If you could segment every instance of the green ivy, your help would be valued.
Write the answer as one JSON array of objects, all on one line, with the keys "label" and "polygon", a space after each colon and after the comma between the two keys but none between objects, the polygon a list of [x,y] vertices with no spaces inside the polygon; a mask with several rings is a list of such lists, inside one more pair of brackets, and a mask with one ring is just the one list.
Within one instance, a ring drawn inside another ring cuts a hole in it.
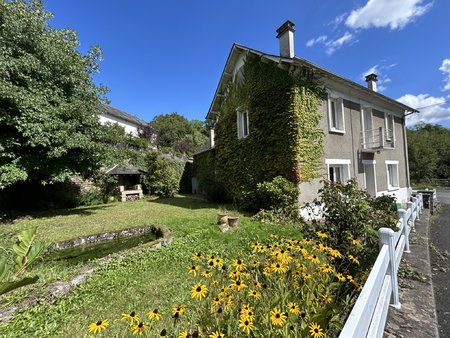
[{"label": "green ivy", "polygon": [[[320,159],[323,153],[323,131],[319,127],[320,115],[318,107],[324,94],[324,90],[311,71],[297,69],[293,72],[279,68],[276,64],[262,62],[259,58],[248,56],[245,61],[242,81],[236,80],[230,83],[220,109],[220,117],[215,126],[216,138],[215,150],[195,156],[196,176],[199,182],[199,189],[203,191],[211,187],[211,179],[215,179],[215,184],[225,188],[224,194],[237,202],[243,198],[242,191],[254,191],[259,183],[272,180],[275,176],[282,176],[296,183],[308,181],[318,176],[317,172],[321,165]],[[249,118],[249,136],[238,140],[237,121],[237,111],[247,111]]]}]

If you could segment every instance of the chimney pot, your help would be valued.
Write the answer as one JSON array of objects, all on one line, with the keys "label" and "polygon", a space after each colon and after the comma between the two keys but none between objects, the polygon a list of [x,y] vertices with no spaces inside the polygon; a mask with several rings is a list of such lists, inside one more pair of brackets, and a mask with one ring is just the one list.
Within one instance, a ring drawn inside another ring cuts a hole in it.
[{"label": "chimney pot", "polygon": [[365,78],[368,85],[368,88],[376,92],[377,92],[376,82],[378,81],[377,79],[377,75],[373,73],[368,75]]},{"label": "chimney pot", "polygon": [[277,38],[279,39],[280,51],[280,57],[291,58],[295,57],[294,50],[294,39],[293,34],[295,31],[294,26],[296,25],[288,19],[282,26],[278,28],[276,32],[278,33]]}]

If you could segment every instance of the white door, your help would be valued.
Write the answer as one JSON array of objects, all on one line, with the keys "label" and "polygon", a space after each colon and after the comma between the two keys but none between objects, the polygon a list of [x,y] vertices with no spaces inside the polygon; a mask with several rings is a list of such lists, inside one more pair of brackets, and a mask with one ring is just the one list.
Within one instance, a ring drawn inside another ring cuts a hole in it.
[{"label": "white door", "polygon": [[364,164],[365,181],[366,189],[369,194],[374,197],[376,197],[377,190],[376,187],[376,179],[375,164],[370,163],[372,164]]}]

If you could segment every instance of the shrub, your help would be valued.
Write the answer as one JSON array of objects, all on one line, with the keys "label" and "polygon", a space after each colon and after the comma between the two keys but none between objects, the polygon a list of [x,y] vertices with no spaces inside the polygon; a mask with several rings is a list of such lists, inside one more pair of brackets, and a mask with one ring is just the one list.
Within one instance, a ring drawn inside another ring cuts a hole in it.
[{"label": "shrub", "polygon": [[179,182],[176,177],[175,172],[169,165],[167,161],[156,152],[150,152],[145,155],[146,173],[142,178],[143,182],[151,195],[154,195],[162,197],[173,197],[178,192],[179,186]]},{"label": "shrub", "polygon": [[323,220],[318,220],[313,217],[311,232],[319,230],[327,232],[330,236],[330,245],[346,255],[350,255],[354,257],[358,256],[361,267],[365,270],[370,268],[378,255],[378,229],[385,227],[396,230],[397,219],[392,198],[384,196],[374,199],[366,192],[359,190],[356,180],[352,179],[345,183],[324,181],[324,186],[319,191],[319,198],[312,203],[306,206],[312,217],[312,210],[321,210]]}]

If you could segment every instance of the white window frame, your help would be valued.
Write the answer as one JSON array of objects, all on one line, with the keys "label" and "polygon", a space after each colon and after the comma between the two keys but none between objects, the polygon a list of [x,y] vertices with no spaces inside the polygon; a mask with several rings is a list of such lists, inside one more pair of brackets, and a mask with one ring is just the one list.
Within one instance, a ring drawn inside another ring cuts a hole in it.
[{"label": "white window frame", "polygon": [[[238,137],[239,139],[247,137],[249,134],[249,124],[248,111],[237,111],[237,123]],[[247,128],[245,129],[245,124]]]},{"label": "white window frame", "polygon": [[[400,188],[399,181],[399,174],[398,167],[399,161],[391,160],[386,160],[385,162],[386,168],[387,182],[388,190],[397,190]],[[392,172],[393,175],[392,180],[390,173]],[[392,170],[388,169],[391,165]]]},{"label": "white window frame", "polygon": [[[364,148],[370,148],[374,141],[373,126],[373,106],[364,101],[360,101],[361,123],[361,128],[363,136],[363,142]],[[370,129],[366,131],[366,124],[370,124]],[[370,117],[370,123],[366,123],[366,116],[369,120]]]},{"label": "white window frame", "polygon": [[[329,131],[335,133],[345,134],[345,116],[344,111],[343,98],[335,94],[328,92],[328,113]],[[333,120],[333,114],[334,113],[335,117]],[[333,121],[337,121],[334,124]],[[333,108],[333,103],[334,105],[334,111]]]},{"label": "white window frame", "polygon": [[[395,121],[394,114],[390,112],[386,112],[385,110],[385,131],[386,129],[385,135],[386,141],[391,142],[392,142],[393,147],[395,147]],[[391,129],[392,131],[392,134],[390,135],[388,134],[388,130]],[[391,128],[390,127],[389,129],[391,123],[392,130]]]},{"label": "white window frame", "polygon": [[340,168],[341,177],[342,176],[340,181],[345,183],[346,181],[350,179],[350,170],[351,160],[347,159],[325,159],[325,163],[327,167],[327,175],[329,180],[331,180],[330,175],[330,167],[332,168],[336,168],[336,167]]}]

